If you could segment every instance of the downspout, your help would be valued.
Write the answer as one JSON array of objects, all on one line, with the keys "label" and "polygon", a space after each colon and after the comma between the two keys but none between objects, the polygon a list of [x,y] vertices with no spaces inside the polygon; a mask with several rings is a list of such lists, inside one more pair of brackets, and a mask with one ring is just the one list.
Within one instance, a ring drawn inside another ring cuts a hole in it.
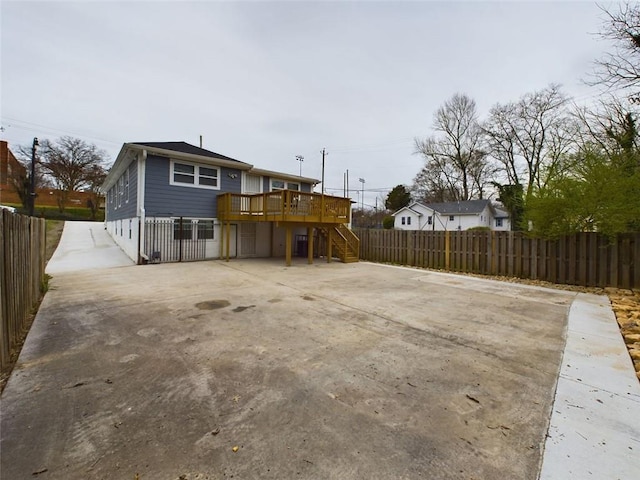
[{"label": "downspout", "polygon": [[138,237],[138,264],[146,263],[149,259],[144,251],[145,239],[145,226],[146,220],[145,199],[145,180],[146,168],[147,150],[143,149],[141,154],[138,157],[138,165],[137,206],[139,222]]}]

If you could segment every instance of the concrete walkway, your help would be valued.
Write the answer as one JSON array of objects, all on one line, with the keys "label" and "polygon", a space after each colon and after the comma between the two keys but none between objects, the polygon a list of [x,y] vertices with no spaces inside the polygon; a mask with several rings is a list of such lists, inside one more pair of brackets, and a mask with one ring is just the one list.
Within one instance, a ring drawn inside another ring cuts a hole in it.
[{"label": "concrete walkway", "polygon": [[640,385],[607,297],[580,293],[571,307],[568,322],[567,339],[545,450],[540,480],[573,479],[640,479]]},{"label": "concrete walkway", "polygon": [[392,478],[578,480],[590,478],[635,480],[640,472],[640,387],[606,297],[399,267],[370,264],[298,264],[286,269],[278,261],[244,260],[111,268],[133,264],[108,237],[101,224],[67,222],[59,248],[46,269],[54,278],[1,400],[0,478],[72,478],[209,479],[228,478]]},{"label": "concrete walkway", "polygon": [[66,221],[64,227],[63,233],[56,251],[48,263],[46,269],[46,273],[53,275],[68,272],[74,272],[135,265],[134,263],[115,243],[104,228],[104,224],[100,222],[76,222]]}]

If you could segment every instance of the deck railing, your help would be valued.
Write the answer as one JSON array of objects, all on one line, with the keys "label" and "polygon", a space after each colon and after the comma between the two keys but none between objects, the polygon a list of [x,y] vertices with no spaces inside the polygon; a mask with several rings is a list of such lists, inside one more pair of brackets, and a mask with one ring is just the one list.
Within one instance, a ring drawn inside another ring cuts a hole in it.
[{"label": "deck railing", "polygon": [[280,190],[261,194],[246,194],[226,193],[218,196],[218,218],[223,221],[271,221],[321,223],[348,223],[350,215],[350,199],[319,194],[302,192],[291,190]]}]

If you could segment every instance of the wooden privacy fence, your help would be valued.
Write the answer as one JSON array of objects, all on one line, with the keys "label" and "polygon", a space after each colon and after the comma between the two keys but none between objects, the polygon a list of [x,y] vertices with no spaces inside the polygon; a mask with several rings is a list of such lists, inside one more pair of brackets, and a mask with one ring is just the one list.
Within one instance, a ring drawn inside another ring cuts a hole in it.
[{"label": "wooden privacy fence", "polygon": [[364,260],[460,272],[508,276],[547,281],[554,283],[596,287],[640,288],[640,234],[623,234],[613,239],[596,233],[585,232],[554,239],[531,238],[520,232],[452,231],[448,232],[354,229],[361,241],[360,258]]},{"label": "wooden privacy fence", "polygon": [[45,260],[45,238],[46,232],[44,219],[14,214],[0,208],[0,369],[4,369],[9,364],[11,351],[21,339],[24,333],[30,313],[40,299],[42,282],[44,278]]}]

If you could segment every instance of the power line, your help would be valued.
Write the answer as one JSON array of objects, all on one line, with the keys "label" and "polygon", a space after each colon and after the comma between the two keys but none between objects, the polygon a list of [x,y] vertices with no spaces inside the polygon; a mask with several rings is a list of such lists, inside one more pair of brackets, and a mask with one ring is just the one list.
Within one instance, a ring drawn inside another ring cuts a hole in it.
[{"label": "power line", "polygon": [[[26,121],[10,117],[4,116],[1,119],[13,122],[9,127],[14,128],[43,133],[43,130],[56,134],[71,135],[80,138],[84,138],[120,146],[123,142],[118,142],[89,134],[82,134],[44,125]],[[16,125],[16,121],[18,123],[24,125]]]}]

